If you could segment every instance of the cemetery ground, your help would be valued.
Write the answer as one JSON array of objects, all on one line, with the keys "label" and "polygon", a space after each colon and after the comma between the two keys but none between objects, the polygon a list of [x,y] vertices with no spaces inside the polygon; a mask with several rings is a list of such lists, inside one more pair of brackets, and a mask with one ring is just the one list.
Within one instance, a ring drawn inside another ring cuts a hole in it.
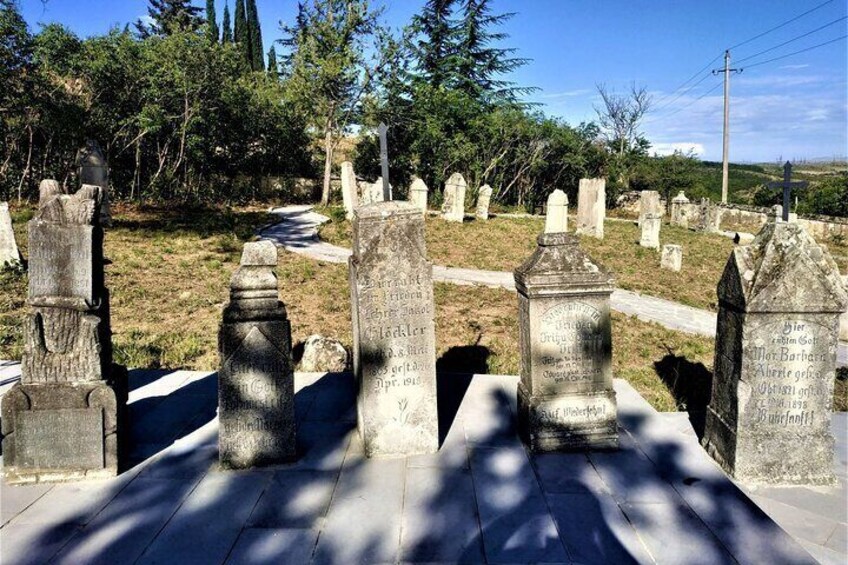
[{"label": "cemetery ground", "polygon": [[[218,365],[217,334],[222,309],[228,297],[228,281],[238,265],[243,243],[252,239],[259,228],[277,220],[262,205],[228,208],[185,208],[116,205],[113,226],[106,233],[107,278],[111,293],[115,361],[133,368],[214,370]],[[709,397],[714,340],[679,332],[613,312],[614,375],[627,381],[658,411],[672,411],[706,403]],[[515,294],[504,289],[434,283],[438,371],[515,375],[519,373],[518,320]],[[638,229],[629,222],[607,221],[607,239],[581,238],[581,245],[616,274],[619,286],[705,308],[715,303],[715,287],[733,243],[725,237],[694,233],[664,225],[665,236],[688,246],[681,274],[658,269],[658,254],[635,244]],[[352,343],[347,266],[320,262],[280,249],[277,272],[281,295],[291,321],[296,360],[308,335],[317,334],[338,339],[349,349]],[[452,224],[435,217],[427,221],[428,256],[436,264],[511,271],[529,255],[543,224],[536,218],[501,218],[487,222]],[[26,275],[20,272],[0,273],[0,359],[20,360]],[[33,209],[13,207],[14,230],[23,254],[27,256],[25,225]],[[322,238],[349,246],[349,232],[342,221],[331,222],[322,232]],[[848,410],[848,384],[843,367],[834,398],[835,410]]]}]

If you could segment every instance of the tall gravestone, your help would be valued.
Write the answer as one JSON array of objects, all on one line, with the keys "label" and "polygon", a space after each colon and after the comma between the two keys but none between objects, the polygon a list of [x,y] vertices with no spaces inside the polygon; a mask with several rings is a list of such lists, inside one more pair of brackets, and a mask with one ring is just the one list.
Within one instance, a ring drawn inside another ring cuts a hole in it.
[{"label": "tall gravestone", "polygon": [[359,205],[359,201],[356,177],[352,162],[347,161],[341,162],[341,184],[343,203],[346,213],[347,219],[352,219],[353,215],[353,209]]},{"label": "tall gravestone", "polygon": [[80,184],[97,186],[101,188],[100,220],[101,226],[111,226],[110,183],[108,163],[98,143],[93,140],[88,140],[83,148],[78,151],[76,163],[78,167]]},{"label": "tall gravestone", "polygon": [[219,333],[220,367],[218,376],[219,398],[219,460],[223,468],[236,469],[283,463],[296,458],[293,366],[290,325],[284,304],[279,300],[277,279],[273,270],[277,264],[277,249],[271,241],[245,243],[240,266],[231,279],[230,302],[225,308]]},{"label": "tall gravestone", "polygon": [[647,215],[661,217],[662,213],[660,196],[657,191],[642,191],[640,194],[640,211],[638,220],[638,224],[641,226],[643,218]]},{"label": "tall gravestone", "polygon": [[493,189],[487,184],[486,184],[481,187],[479,191],[475,215],[476,219],[486,221],[489,217],[489,208]]},{"label": "tall gravestone", "polygon": [[357,403],[358,425],[367,455],[405,455],[434,452],[438,446],[438,420],[436,398],[434,304],[432,280],[432,264],[427,260],[424,233],[424,219],[419,209],[406,202],[390,201],[357,208],[353,224],[353,253],[349,263],[354,346],[354,369],[359,387]]},{"label": "tall gravestone", "polygon": [[713,203],[707,198],[703,198],[698,208],[696,220],[694,223],[694,229],[699,232],[710,233],[715,233],[720,231],[721,212],[721,208]]},{"label": "tall gravestone", "polygon": [[568,209],[568,200],[567,195],[561,190],[557,189],[552,191],[547,200],[545,223],[545,233],[564,233],[567,231]]},{"label": "tall gravestone", "polygon": [[21,256],[17,246],[11,217],[9,211],[8,202],[0,202],[0,268],[7,265],[14,265],[21,262]]},{"label": "tall gravestone", "polygon": [[413,181],[410,190],[410,202],[423,213],[421,214],[426,216],[428,204],[428,188],[425,182],[417,176]]},{"label": "tall gravestone", "polygon": [[467,184],[463,176],[459,173],[454,173],[449,178],[445,186],[445,197],[443,207],[443,218],[448,221],[456,222],[460,223],[464,221],[464,216],[465,196]]},{"label": "tall gravestone", "polygon": [[29,251],[29,287],[20,382],[2,398],[2,421],[4,472],[10,482],[58,481],[115,476],[118,472],[126,423],[127,369],[113,364],[108,293],[104,283],[103,234],[98,218],[101,188],[85,185],[74,195],[60,194],[57,185],[48,185],[42,190],[37,213],[28,225]]},{"label": "tall gravestone", "polygon": [[518,390],[518,420],[520,437],[534,451],[604,448],[614,448],[618,446],[616,401],[612,378],[612,354],[610,296],[614,288],[614,278],[581,250],[575,236],[563,233],[547,233],[539,236],[537,249],[525,263],[514,272],[519,304],[519,338],[521,354],[521,377]]},{"label": "tall gravestone", "polygon": [[748,482],[796,484],[833,484],[834,442],[830,428],[836,364],[838,316],[848,307],[848,296],[841,283],[837,266],[829,254],[797,223],[777,220],[766,225],[751,245],[737,247],[731,254],[717,289],[719,303],[712,393],[702,442],[709,454],[737,479]]},{"label": "tall gravestone", "polygon": [[660,249],[660,244],[659,238],[661,223],[661,216],[656,213],[648,212],[641,218],[641,230],[640,245],[647,248]]},{"label": "tall gravestone", "polygon": [[577,222],[576,233],[604,239],[604,226],[606,199],[605,190],[605,179],[601,178],[594,179],[580,179],[579,184]]},{"label": "tall gravestone", "polygon": [[689,200],[682,190],[672,199],[671,206],[671,224],[679,227],[688,228],[689,226]]}]

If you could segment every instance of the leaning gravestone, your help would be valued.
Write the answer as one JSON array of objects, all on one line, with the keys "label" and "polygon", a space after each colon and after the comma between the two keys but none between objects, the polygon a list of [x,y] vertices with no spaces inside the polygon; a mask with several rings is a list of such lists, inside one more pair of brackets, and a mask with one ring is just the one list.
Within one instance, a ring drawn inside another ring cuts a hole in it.
[{"label": "leaning gravestone", "polygon": [[101,226],[111,226],[110,186],[108,165],[99,145],[95,140],[88,140],[83,148],[78,151],[76,163],[79,168],[79,179],[81,185],[93,185],[101,188],[100,220]]},{"label": "leaning gravestone", "polygon": [[237,469],[282,463],[293,460],[296,456],[293,365],[291,350],[291,333],[285,307],[279,299],[277,279],[273,271],[277,264],[277,249],[270,241],[245,243],[240,266],[231,279],[230,302],[225,308],[219,334],[219,343],[221,364],[218,376],[219,400],[219,458],[222,468]]},{"label": "leaning gravestone", "polygon": [[5,475],[10,482],[58,481],[115,476],[119,471],[126,423],[127,369],[113,364],[109,310],[109,293],[104,284],[103,235],[98,218],[101,188],[85,184],[75,195],[60,194],[57,184],[53,191],[42,190],[37,215],[28,223],[29,267],[28,313],[25,322],[21,381],[2,398],[2,447]]},{"label": "leaning gravestone", "polygon": [[419,209],[406,202],[393,201],[357,208],[353,224],[353,254],[349,261],[354,344],[354,369],[359,387],[357,403],[358,425],[367,455],[404,455],[435,452],[438,446],[438,421],[436,397],[434,304],[432,280],[432,264],[427,260],[424,233],[424,219]]},{"label": "leaning gravestone", "polygon": [[11,218],[7,202],[0,202],[0,267],[18,264],[21,262],[21,256],[17,246]]},{"label": "leaning gravestone", "polygon": [[641,230],[640,245],[644,247],[656,249],[660,248],[659,236],[661,223],[661,215],[649,212],[644,215],[641,219]]},{"label": "leaning gravestone", "polygon": [[454,173],[449,178],[445,186],[445,195],[443,207],[443,218],[448,221],[463,223],[464,219],[464,211],[466,187],[466,182],[460,173]]},{"label": "leaning gravestone", "polygon": [[423,180],[415,176],[409,191],[410,197],[410,203],[412,204],[422,212],[422,215],[426,215],[428,203],[428,188]]},{"label": "leaning gravestone", "polygon": [[616,401],[612,378],[612,354],[610,296],[614,288],[614,278],[581,250],[575,236],[563,233],[546,233],[539,236],[537,249],[525,263],[514,272],[519,299],[519,335],[521,355],[521,377],[518,389],[518,420],[520,437],[534,452],[573,449],[613,448],[618,446]]},{"label": "leaning gravestone", "polygon": [[601,178],[579,180],[577,224],[576,233],[604,239],[604,226],[606,199],[605,190],[605,179]]},{"label": "leaning gravestone", "polygon": [[657,191],[646,191],[648,190],[640,192],[640,211],[638,221],[638,225],[641,226],[643,218],[647,215],[657,216],[658,218],[662,216],[662,210],[660,196]]},{"label": "leaning gravestone", "polygon": [[820,247],[800,224],[778,220],[766,225],[751,245],[738,247],[731,254],[717,289],[719,304],[712,395],[707,415],[703,444],[710,455],[737,479],[748,483],[829,484],[834,483],[831,419],[837,352],[837,320],[848,304],[848,296],[841,283],[837,266],[825,248]]},{"label": "leaning gravestone", "polygon": [[547,200],[545,224],[545,228],[544,233],[565,233],[567,230],[568,197],[562,190],[556,189],[549,196]]},{"label": "leaning gravestone", "polygon": [[341,183],[343,202],[347,218],[352,219],[353,213],[353,209],[359,205],[356,177],[352,163],[348,161],[341,162]]},{"label": "leaning gravestone", "polygon": [[481,187],[479,191],[475,216],[476,219],[486,221],[489,217],[489,208],[493,189],[487,184]]},{"label": "leaning gravestone", "polygon": [[678,195],[673,198],[671,204],[671,224],[679,227],[688,228],[689,224],[689,200],[685,195],[683,191],[680,191]]}]

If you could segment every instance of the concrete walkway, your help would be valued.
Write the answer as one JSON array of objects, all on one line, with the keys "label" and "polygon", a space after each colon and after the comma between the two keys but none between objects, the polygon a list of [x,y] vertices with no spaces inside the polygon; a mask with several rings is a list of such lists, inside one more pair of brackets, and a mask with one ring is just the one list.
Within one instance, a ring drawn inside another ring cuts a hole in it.
[{"label": "concrete walkway", "polygon": [[[273,242],[289,251],[307,256],[317,260],[333,263],[346,263],[351,254],[350,250],[323,242],[318,237],[318,227],[330,219],[315,212],[310,205],[275,208],[270,211],[281,218],[279,222],[260,230],[260,236]],[[654,322],[670,329],[711,337],[715,335],[716,313],[687,306],[668,300],[621,289],[616,289],[611,298],[611,305],[614,310],[645,321]],[[514,290],[513,273],[438,266],[434,266],[433,277],[436,281],[465,285],[477,285]],[[837,363],[841,366],[848,366],[848,344],[839,343]]]},{"label": "concrete walkway", "polygon": [[[217,465],[217,379],[214,372],[130,371],[131,466],[115,479],[65,484],[1,485],[0,561],[4,564],[51,563],[305,564],[400,563],[816,563],[845,563],[845,507],[839,503],[845,492],[845,434],[838,435],[840,487],[831,489],[770,490],[750,496],[725,476],[700,447],[685,414],[658,414],[625,382],[617,380],[621,449],[613,452],[527,455],[516,434],[516,376],[439,374],[439,426],[443,441],[438,454],[394,459],[365,459],[355,427],[355,385],[350,374],[296,374],[295,381],[300,460],[290,465],[238,472],[220,471]],[[8,376],[20,367],[12,363],[1,370]]]}]

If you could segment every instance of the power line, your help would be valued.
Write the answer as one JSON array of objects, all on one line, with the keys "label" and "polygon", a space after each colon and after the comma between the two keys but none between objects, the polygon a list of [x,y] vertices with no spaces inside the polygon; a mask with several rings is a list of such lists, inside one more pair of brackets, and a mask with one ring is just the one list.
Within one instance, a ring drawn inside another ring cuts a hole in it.
[{"label": "power line", "polygon": [[723,85],[723,82],[718,82],[711,88],[689,103],[664,116],[661,116],[652,120],[646,120],[646,124],[651,123],[662,121],[676,114],[685,109],[690,107]]},{"label": "power line", "polygon": [[720,52],[715,58],[710,61],[703,67],[682,83],[676,87],[666,95],[662,97],[658,100],[656,104],[659,105],[666,99],[672,96],[680,89],[702,73],[702,72],[706,70],[717,60],[723,55]]},{"label": "power line", "polygon": [[845,39],[848,35],[844,35],[823,43],[822,43],[803,49],[767,60],[754,63],[749,65],[744,68],[748,69],[782,59],[798,54],[831,44],[841,40]]},{"label": "power line", "polygon": [[737,64],[742,62],[759,56],[779,48],[793,42],[808,36],[819,31],[844,20],[848,19],[848,15],[841,18],[839,18],[808,32],[793,38],[774,46],[744,58],[737,61]]},{"label": "power line", "polygon": [[791,23],[819,9],[828,4],[832,3],[835,0],[828,0],[803,13],[780,24],[755,36],[730,47],[729,51],[751,42]]},{"label": "power line", "polygon": [[655,112],[660,112],[665,109],[669,107],[677,100],[690,91],[696,87],[701,83],[712,75],[712,73],[707,73],[699,80],[681,92],[674,98],[667,103],[657,108]]}]

